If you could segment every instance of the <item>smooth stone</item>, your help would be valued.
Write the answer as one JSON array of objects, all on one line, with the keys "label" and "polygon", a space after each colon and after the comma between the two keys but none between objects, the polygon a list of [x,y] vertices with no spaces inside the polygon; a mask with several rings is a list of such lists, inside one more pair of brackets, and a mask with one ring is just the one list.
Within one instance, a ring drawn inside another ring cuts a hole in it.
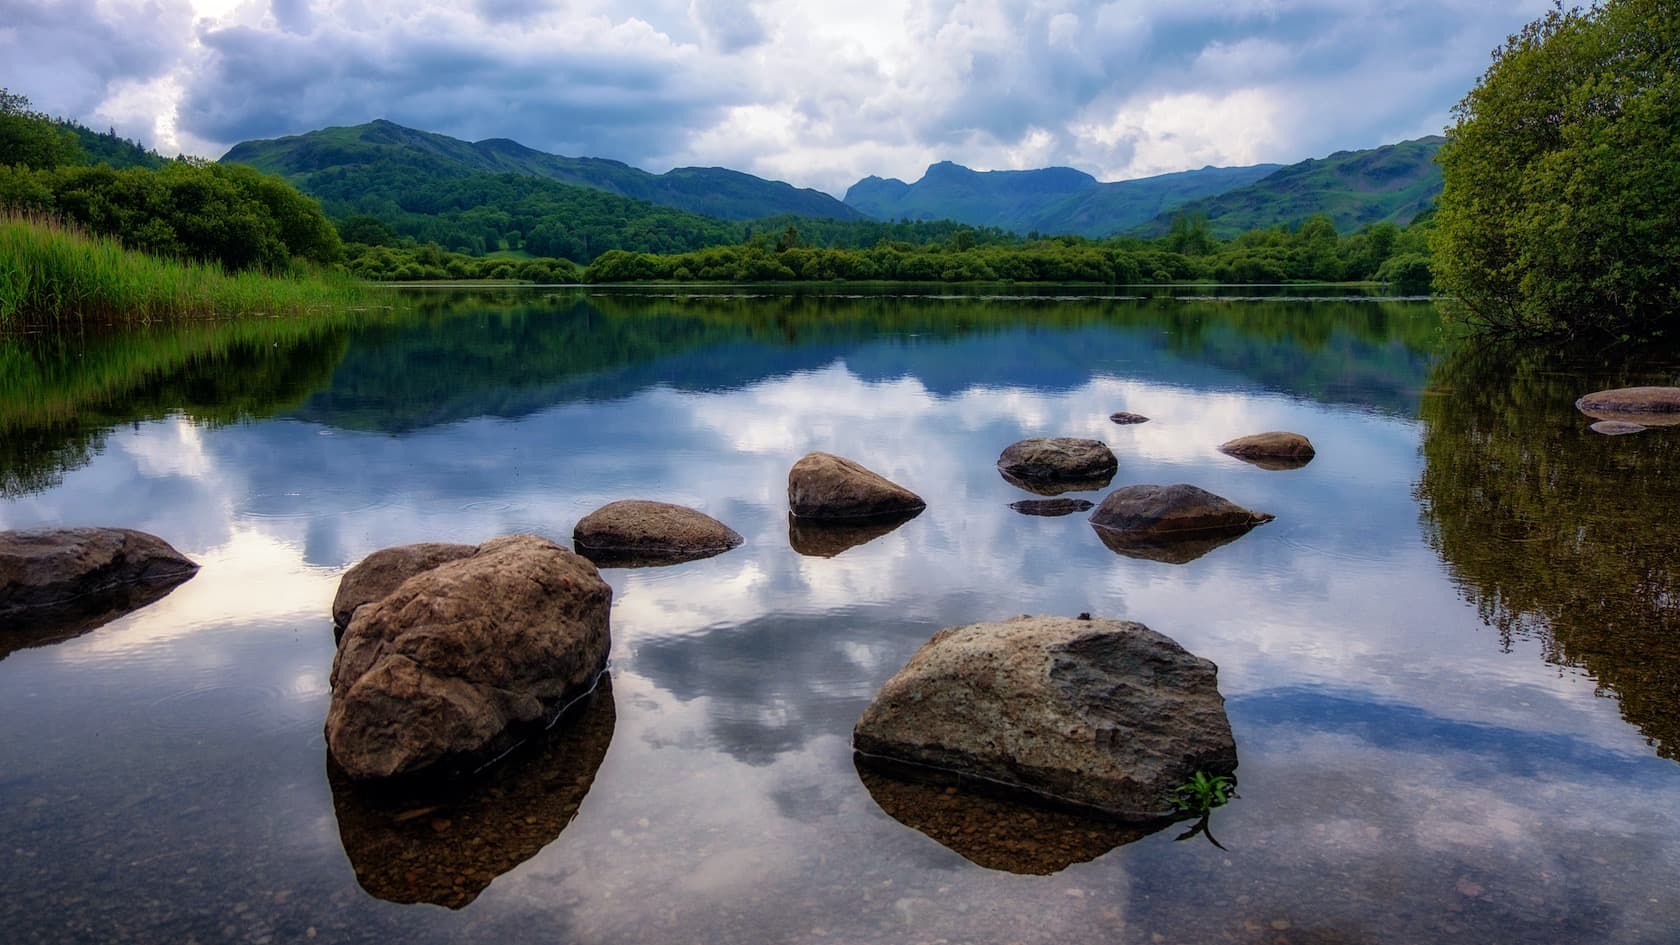
[{"label": "smooth stone", "polygon": [[1114,452],[1102,441],[1091,439],[1058,437],[1023,439],[1005,448],[996,464],[1007,479],[1031,482],[1056,482],[1089,481],[1112,477],[1118,466]]},{"label": "smooth stone", "polygon": [[1137,623],[1114,620],[1025,616],[1006,621],[949,628],[936,633],[885,685],[854,728],[853,742],[860,764],[879,765],[898,776],[924,774],[929,780],[978,779],[1000,791],[1053,806],[1071,806],[1127,821],[1153,821],[1172,815],[1171,793],[1198,772],[1229,776],[1237,766],[1236,750],[1212,662],[1190,654],[1172,640]]},{"label": "smooth stone", "polygon": [[1084,499],[1062,499],[1021,500],[1010,504],[1011,509],[1026,515],[1051,517],[1071,514],[1090,510],[1095,505],[1092,501]]},{"label": "smooth stone", "polygon": [[1116,424],[1127,425],[1143,423],[1148,422],[1149,418],[1138,414],[1123,411],[1111,414],[1109,419]]},{"label": "smooth stone", "polygon": [[476,545],[445,543],[418,543],[387,548],[373,552],[346,572],[341,580],[332,605],[332,618],[339,632],[349,625],[355,611],[362,606],[387,596],[409,578],[448,562],[472,555],[478,550]]},{"label": "smooth stone", "polygon": [[1616,420],[1636,423],[1645,426],[1667,426],[1680,424],[1680,387],[1646,386],[1606,390],[1587,394],[1576,401],[1575,406],[1581,412],[1597,420]]},{"label": "smooth stone", "polygon": [[1315,448],[1305,436],[1295,433],[1283,431],[1270,431],[1229,440],[1218,447],[1220,451],[1266,469],[1277,470],[1300,468],[1312,460],[1316,454]]},{"label": "smooth stone", "polygon": [[799,554],[811,557],[831,558],[888,534],[920,514],[919,510],[888,518],[877,517],[853,522],[803,519],[788,513],[789,546]]},{"label": "smooth stone", "polygon": [[536,855],[560,836],[577,814],[607,753],[615,727],[615,707],[609,677],[603,673],[596,691],[569,708],[558,725],[534,736],[509,758],[470,781],[433,781],[387,789],[383,782],[354,781],[329,759],[327,771],[341,844],[361,886],[368,894],[391,903],[429,903],[457,910],[469,905],[493,880]]},{"label": "smooth stone", "polygon": [[1642,424],[1617,420],[1601,420],[1591,424],[1590,429],[1601,434],[1611,436],[1629,435],[1646,431],[1648,427]]},{"label": "smooth stone", "polygon": [[921,511],[927,505],[920,496],[851,460],[824,452],[810,452],[796,462],[790,470],[788,480],[788,497],[791,514],[804,519],[843,520],[885,519],[904,516]]},{"label": "smooth stone", "polygon": [[546,723],[571,699],[590,688],[603,668],[610,648],[609,617],[611,590],[590,561],[543,538],[518,534],[485,542],[470,556],[450,561],[407,579],[389,595],[357,609],[340,642],[330,678],[332,695],[325,723],[331,759],[353,778],[386,778],[474,766],[519,742],[522,728]]},{"label": "smooth stone", "polygon": [[143,585],[174,587],[199,571],[197,566],[160,537],[128,528],[27,528],[13,531],[0,531],[0,627],[37,627],[55,618],[44,610],[63,609],[62,616],[109,608],[99,597],[122,597],[141,604],[157,598],[113,593]]},{"label": "smooth stone", "polygon": [[1242,533],[1255,526],[1273,520],[1273,515],[1252,511],[1193,485],[1179,484],[1166,486],[1143,484],[1120,488],[1109,494],[1088,519],[1093,526],[1114,531],[1131,542],[1177,538],[1205,537],[1209,533]]},{"label": "smooth stone", "polygon": [[573,539],[576,550],[601,566],[630,566],[676,563],[710,557],[737,547],[743,542],[742,536],[719,521],[696,510],[675,504],[643,500],[623,500],[610,503],[588,514],[574,528]]}]

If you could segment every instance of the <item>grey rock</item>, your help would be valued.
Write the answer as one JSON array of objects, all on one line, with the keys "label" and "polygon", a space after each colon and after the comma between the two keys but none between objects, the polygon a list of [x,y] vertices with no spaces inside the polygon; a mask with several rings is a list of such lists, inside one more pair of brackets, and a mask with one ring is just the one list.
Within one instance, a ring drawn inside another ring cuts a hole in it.
[{"label": "grey rock", "polygon": [[1597,420],[1623,421],[1646,426],[1668,426],[1680,424],[1680,387],[1645,386],[1598,391],[1579,398],[1575,405],[1579,411]]},{"label": "grey rock", "polygon": [[1220,445],[1220,451],[1267,469],[1279,470],[1299,468],[1312,460],[1316,454],[1315,448],[1305,436],[1295,433],[1283,431],[1272,431],[1233,439]]},{"label": "grey rock", "polygon": [[999,457],[997,465],[1001,473],[1011,481],[1020,480],[1032,483],[1086,482],[1111,478],[1117,468],[1117,460],[1111,449],[1103,442],[1092,439],[1058,437],[1025,439],[1008,446]]},{"label": "grey rock", "polygon": [[105,609],[103,597],[121,597],[137,606],[156,598],[130,592],[139,587],[170,588],[191,577],[199,567],[160,538],[146,533],[122,528],[71,527],[0,531],[0,628],[13,623],[39,625],[52,619],[47,611],[93,612]]},{"label": "grey rock", "polygon": [[1114,532],[1125,539],[1157,541],[1170,538],[1211,537],[1211,533],[1242,533],[1255,526],[1272,520],[1274,516],[1249,510],[1198,487],[1186,484],[1165,485],[1141,484],[1117,489],[1106,497],[1090,517],[1091,525]]},{"label": "grey rock", "polygon": [[1051,517],[1061,516],[1090,510],[1094,504],[1091,500],[1058,498],[1054,499],[1022,500],[1010,504],[1010,508],[1025,515]]},{"label": "grey rock", "polygon": [[1138,414],[1123,411],[1111,414],[1109,419],[1116,424],[1127,425],[1143,423],[1148,422],[1149,418]]}]

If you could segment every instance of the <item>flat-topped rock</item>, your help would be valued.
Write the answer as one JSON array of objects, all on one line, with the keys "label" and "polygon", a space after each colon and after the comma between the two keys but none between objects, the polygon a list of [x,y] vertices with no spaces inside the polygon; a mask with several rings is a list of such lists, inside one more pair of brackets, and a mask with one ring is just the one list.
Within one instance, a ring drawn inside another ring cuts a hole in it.
[{"label": "flat-topped rock", "polygon": [[1130,425],[1148,422],[1149,418],[1135,413],[1122,411],[1111,414],[1109,418],[1112,422],[1122,425]]},{"label": "flat-topped rock", "polygon": [[1174,538],[1206,537],[1212,534],[1241,532],[1274,519],[1272,515],[1247,509],[1219,496],[1189,484],[1160,485],[1140,484],[1118,489],[1108,495],[1088,519],[1093,526],[1111,531],[1128,540],[1159,541]]},{"label": "flat-topped rock", "polygon": [[815,520],[847,520],[888,519],[913,514],[925,508],[925,503],[920,496],[851,460],[824,452],[810,452],[796,462],[790,470],[788,481],[788,499],[791,513],[799,518]]},{"label": "flat-topped rock", "polygon": [[335,626],[341,633],[359,607],[387,596],[409,578],[448,562],[472,555],[478,548],[474,545],[447,543],[417,543],[382,549],[371,554],[347,571],[341,579],[332,606],[332,615]]},{"label": "flat-topped rock", "polygon": [[28,620],[32,611],[63,607],[85,599],[141,585],[174,585],[192,576],[199,567],[157,536],[126,528],[71,527],[0,531],[0,620]]},{"label": "flat-topped rock", "polygon": [[1645,386],[1614,389],[1595,392],[1579,398],[1574,405],[1578,410],[1594,419],[1632,422],[1645,426],[1666,426],[1680,424],[1680,387]]},{"label": "flat-topped rock", "polygon": [[609,617],[611,590],[590,561],[545,539],[527,534],[493,539],[470,554],[409,577],[387,596],[357,608],[340,642],[330,680],[332,695],[326,721],[327,744],[333,760],[352,778],[385,778],[477,764],[519,742],[522,727],[542,725],[578,694],[588,690],[604,667],[610,646]]},{"label": "flat-topped rock", "polygon": [[1289,469],[1304,466],[1314,458],[1316,451],[1308,438],[1300,434],[1286,431],[1270,431],[1229,440],[1219,446],[1219,451],[1269,469]]},{"label": "flat-topped rock", "polygon": [[1065,437],[1023,439],[1005,448],[997,462],[997,467],[1007,478],[1035,483],[1051,483],[1099,480],[1112,477],[1117,468],[1117,460],[1111,449],[1100,440]]},{"label": "flat-topped rock", "polygon": [[743,542],[742,536],[721,522],[697,510],[669,503],[643,500],[623,500],[610,503],[590,513],[576,524],[573,534],[574,545],[579,552],[602,566],[675,563],[713,556],[737,547]]},{"label": "flat-topped rock", "polygon": [[1021,500],[1010,504],[1010,508],[1022,514],[1033,516],[1052,517],[1063,516],[1079,512],[1089,511],[1095,505],[1092,501],[1084,499],[1055,498],[1051,499]]},{"label": "flat-topped rock", "polygon": [[899,776],[978,781],[1032,800],[1087,809],[1124,820],[1151,821],[1171,815],[1170,793],[1197,772],[1228,776],[1237,766],[1235,745],[1217,686],[1217,667],[1141,624],[1114,620],[1023,616],[1006,621],[949,628],[936,633],[882,689],[854,728],[853,743],[861,764],[878,765]]}]

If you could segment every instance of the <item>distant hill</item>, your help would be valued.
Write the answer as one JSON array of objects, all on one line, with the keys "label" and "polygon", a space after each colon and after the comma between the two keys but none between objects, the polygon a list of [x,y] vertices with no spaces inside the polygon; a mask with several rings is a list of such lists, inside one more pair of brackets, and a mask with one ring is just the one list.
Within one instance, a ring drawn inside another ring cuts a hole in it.
[{"label": "distant hill", "polygon": [[566,157],[542,152],[503,137],[473,143],[376,119],[363,125],[326,128],[300,135],[238,143],[221,158],[222,162],[247,164],[285,177],[307,192],[312,178],[325,173],[372,168],[402,169],[405,177],[456,178],[486,174],[513,174],[544,178],[724,220],[740,221],[783,214],[844,220],[862,219],[863,215],[826,194],[722,168],[679,168],[657,175],[608,159]]},{"label": "distant hill", "polygon": [[932,165],[914,185],[896,179],[864,178],[848,190],[844,202],[876,219],[955,220],[977,226],[994,226],[1017,233],[1072,234],[1101,238],[1136,227],[1185,203],[1250,184],[1277,170],[1279,165],[1202,169],[1106,184],[1084,172],[1064,167],[1015,171],[976,171],[947,161]]},{"label": "distant hill", "polygon": [[136,167],[156,169],[167,164],[167,159],[136,141],[119,137],[114,128],[106,132],[97,132],[79,123],[66,120],[55,120],[55,123],[76,135],[85,164],[104,164],[117,169]]},{"label": "distant hill", "polygon": [[1205,214],[1214,235],[1227,238],[1254,229],[1291,224],[1318,213],[1327,214],[1344,234],[1381,221],[1405,224],[1429,207],[1442,190],[1442,173],[1434,158],[1445,139],[1431,136],[1367,150],[1338,152],[1322,159],[1311,159],[1285,167],[1254,183],[1182,205],[1175,210],[1160,215],[1134,232],[1140,235],[1158,235],[1167,232],[1172,217],[1179,214]]}]

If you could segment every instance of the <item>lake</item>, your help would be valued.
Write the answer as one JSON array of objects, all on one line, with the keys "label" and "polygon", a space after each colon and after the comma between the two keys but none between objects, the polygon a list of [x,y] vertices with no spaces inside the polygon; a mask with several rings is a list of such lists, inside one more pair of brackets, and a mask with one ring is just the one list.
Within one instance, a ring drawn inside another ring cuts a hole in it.
[{"label": "lake", "polygon": [[[0,339],[0,529],[75,523],[134,527],[162,536],[203,568],[155,604],[80,635],[0,638],[0,925],[11,942],[810,942],[1673,943],[1680,935],[1680,428],[1614,438],[1593,434],[1572,400],[1601,387],[1676,382],[1680,360],[1663,352],[1512,350],[1456,339],[1428,301],[1198,289],[1142,298],[662,289],[393,292],[393,308],[111,334],[91,330]],[[614,591],[610,680],[582,712],[475,781],[420,807],[369,796],[329,769],[322,729],[335,644],[328,607],[343,570],[380,547],[531,532],[566,542],[579,517],[621,497],[694,505],[746,536],[738,550],[673,567],[603,570]],[[859,777],[850,730],[880,685],[939,628],[1013,615],[1082,613],[1141,621],[1216,663],[1239,753],[1239,798],[1211,817],[1220,847],[1172,828],[1137,838],[1061,815]],[[1115,554],[1079,516],[1028,518],[993,464],[1020,437],[1061,435],[1105,439],[1120,458],[1115,484],[1191,482],[1277,519],[1182,565]],[[928,498],[921,516],[838,553],[789,534],[786,473],[810,449],[854,458]],[[1217,452],[1227,438],[1274,429],[1305,433],[1319,453],[1304,469],[1268,471]],[[1129,427],[1107,420],[1120,409],[1151,418]]]}]

